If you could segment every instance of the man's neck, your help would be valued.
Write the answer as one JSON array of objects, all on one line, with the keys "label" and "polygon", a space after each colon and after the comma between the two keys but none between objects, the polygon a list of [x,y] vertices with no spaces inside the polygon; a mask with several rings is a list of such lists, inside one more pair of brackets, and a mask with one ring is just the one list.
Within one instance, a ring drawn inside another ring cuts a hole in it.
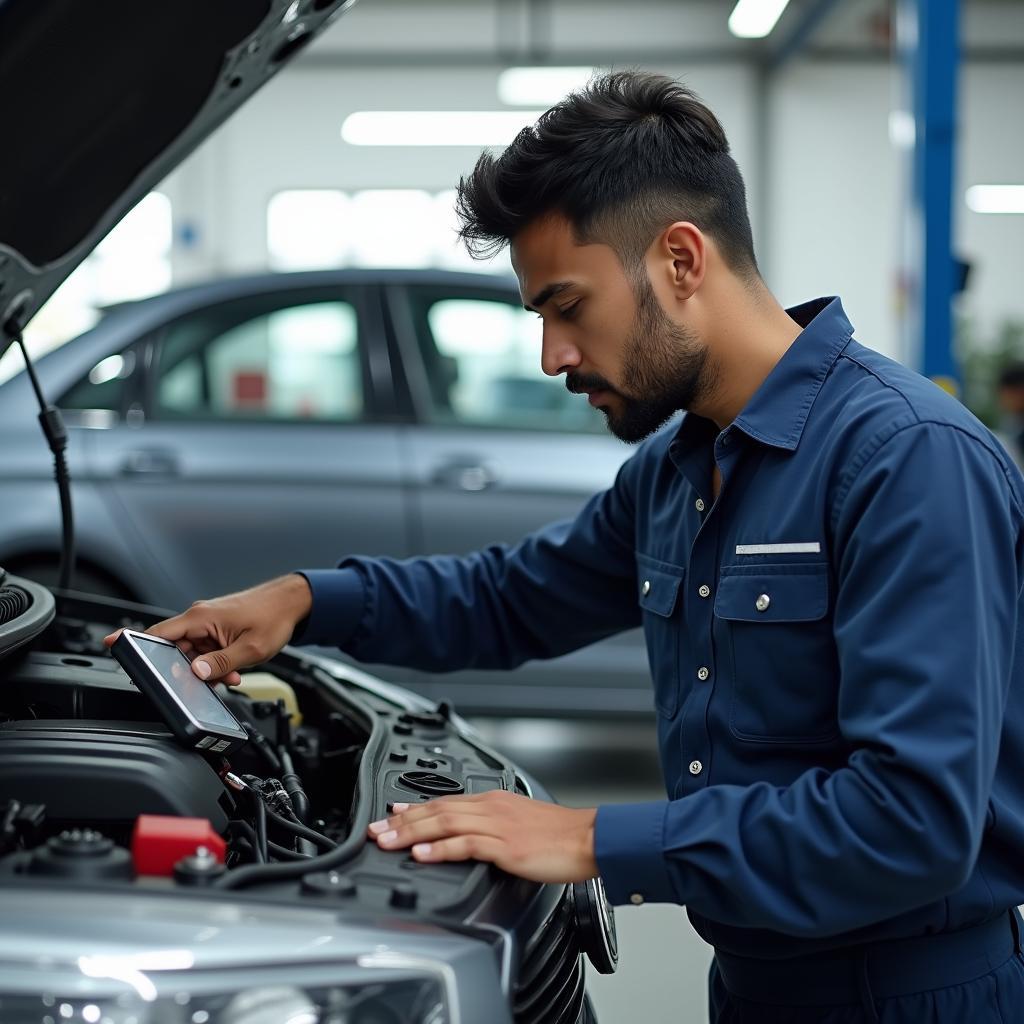
[{"label": "man's neck", "polygon": [[765,287],[753,294],[738,286],[730,294],[723,296],[719,307],[723,313],[715,316],[712,328],[706,335],[715,381],[713,388],[691,411],[714,422],[722,429],[736,418],[801,332],[803,328],[791,318]]}]

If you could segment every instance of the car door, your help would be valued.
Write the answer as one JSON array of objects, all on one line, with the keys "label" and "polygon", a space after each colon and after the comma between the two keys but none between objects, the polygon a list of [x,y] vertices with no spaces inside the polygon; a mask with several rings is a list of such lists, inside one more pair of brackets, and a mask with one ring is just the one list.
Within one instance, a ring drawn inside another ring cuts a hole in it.
[{"label": "car door", "polygon": [[[408,433],[416,548],[423,553],[470,551],[495,542],[516,542],[533,529],[577,513],[588,497],[610,485],[630,450],[608,433],[603,415],[540,370],[541,323],[523,308],[516,288],[498,279],[472,287],[445,281],[397,284],[388,288],[388,307],[418,423]],[[481,672],[459,673],[436,682],[437,691],[451,695],[463,706],[507,712],[644,711],[650,707],[649,677],[641,633],[631,631],[565,657],[526,665],[512,675]]]},{"label": "car door", "polygon": [[403,475],[396,424],[381,416],[381,355],[386,360],[378,294],[372,289],[354,287],[254,294],[192,309],[154,333],[141,350],[146,366],[143,391],[116,426],[93,432],[89,467],[121,528],[152,568],[152,588],[145,598],[172,607],[246,586],[299,567],[331,566],[343,555],[356,552],[404,555],[409,549],[403,500]]}]

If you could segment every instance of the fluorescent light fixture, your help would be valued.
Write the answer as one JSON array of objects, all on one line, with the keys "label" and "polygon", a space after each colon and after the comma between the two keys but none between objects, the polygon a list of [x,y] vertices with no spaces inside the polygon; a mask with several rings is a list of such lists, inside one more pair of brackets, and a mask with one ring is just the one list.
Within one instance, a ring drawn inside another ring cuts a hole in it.
[{"label": "fluorescent light fixture", "polygon": [[361,111],[350,114],[342,125],[341,136],[348,144],[365,146],[507,146],[521,130],[538,119],[543,110],[523,110],[519,111]]},{"label": "fluorescent light fixture", "polygon": [[1024,214],[1024,185],[976,185],[967,189],[965,197],[967,205],[974,212],[989,214]]},{"label": "fluorescent light fixture", "polygon": [[594,75],[596,69],[591,66],[569,67],[512,67],[499,74],[497,86],[498,97],[502,102],[511,106],[554,105],[569,93],[585,86]]},{"label": "fluorescent light fixture", "polygon": [[788,0],[738,0],[728,22],[729,30],[736,36],[742,38],[763,38],[770,34],[788,4]]}]

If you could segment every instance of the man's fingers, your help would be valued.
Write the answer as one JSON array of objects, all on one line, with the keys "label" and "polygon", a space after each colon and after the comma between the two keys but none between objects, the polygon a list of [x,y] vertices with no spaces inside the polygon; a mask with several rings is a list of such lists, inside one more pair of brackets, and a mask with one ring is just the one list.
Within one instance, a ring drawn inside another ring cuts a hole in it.
[{"label": "man's fingers", "polygon": [[492,817],[449,811],[441,811],[431,816],[412,821],[401,821],[393,825],[389,822],[374,822],[369,828],[370,835],[376,838],[380,846],[386,849],[402,849],[417,843],[436,840],[459,835],[479,834],[497,837],[501,835],[501,823]]},{"label": "man's fingers", "polygon": [[417,861],[428,862],[476,860],[500,864],[503,849],[501,841],[493,837],[473,834],[454,837],[437,841],[417,843],[412,848],[412,855]]},{"label": "man's fingers", "polygon": [[264,659],[248,637],[243,637],[223,649],[206,652],[196,657],[192,664],[193,672],[200,678],[208,681],[215,680],[228,681],[229,677],[237,677],[240,682],[236,669],[255,664]]},{"label": "man's fingers", "polygon": [[402,829],[426,822],[443,822],[449,825],[458,818],[464,820],[474,816],[477,820],[490,814],[487,805],[460,803],[463,798],[456,796],[433,799],[427,804],[411,805],[397,802],[393,805],[393,814],[387,818],[370,824],[368,830],[370,835],[377,836],[391,830]]}]

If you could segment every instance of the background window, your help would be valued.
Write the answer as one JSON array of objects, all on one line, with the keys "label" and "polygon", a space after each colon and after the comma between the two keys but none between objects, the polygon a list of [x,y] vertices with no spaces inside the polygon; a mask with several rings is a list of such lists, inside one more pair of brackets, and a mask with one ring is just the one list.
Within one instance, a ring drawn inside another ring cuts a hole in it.
[{"label": "background window", "polygon": [[210,310],[170,327],[160,352],[157,403],[160,414],[173,417],[301,419],[352,421],[362,418],[363,402],[356,312],[349,303],[334,301],[288,307],[225,325],[222,312]]},{"label": "background window", "polygon": [[126,383],[134,371],[136,360],[135,350],[129,350],[122,354],[111,355],[101,360],[92,368],[87,376],[76,384],[60,399],[59,406],[65,410],[105,410],[119,414],[125,403]]}]

